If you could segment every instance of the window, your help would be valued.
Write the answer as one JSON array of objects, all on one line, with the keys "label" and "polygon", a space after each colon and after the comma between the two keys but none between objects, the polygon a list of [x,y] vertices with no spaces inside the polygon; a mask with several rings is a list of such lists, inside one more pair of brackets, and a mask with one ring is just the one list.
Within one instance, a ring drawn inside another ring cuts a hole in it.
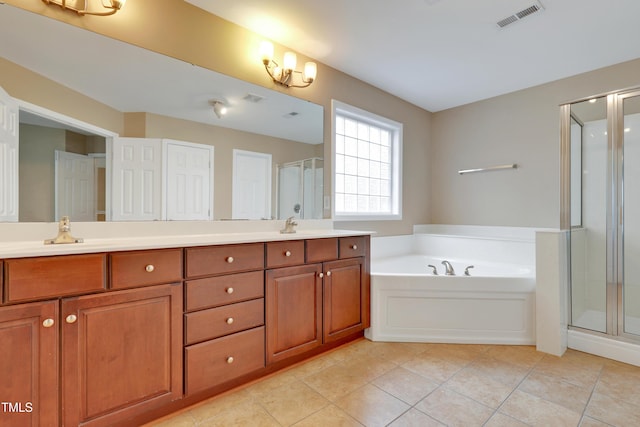
[{"label": "window", "polygon": [[334,190],[334,220],[370,220],[401,219],[401,166],[402,144],[402,124],[334,100],[332,104],[333,108],[333,140]]}]

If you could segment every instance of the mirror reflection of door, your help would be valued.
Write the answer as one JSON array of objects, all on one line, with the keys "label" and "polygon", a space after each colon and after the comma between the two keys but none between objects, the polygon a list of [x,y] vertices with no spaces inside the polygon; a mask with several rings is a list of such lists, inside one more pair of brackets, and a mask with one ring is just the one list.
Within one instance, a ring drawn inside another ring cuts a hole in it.
[{"label": "mirror reflection of door", "polygon": [[4,112],[0,117],[0,221],[18,221],[18,179],[17,181],[19,139],[18,132],[18,107],[16,102],[0,87],[0,110]]},{"label": "mirror reflection of door", "polygon": [[67,215],[75,221],[96,221],[96,215],[95,162],[90,156],[55,150],[55,218],[60,218]]},{"label": "mirror reflection of door", "polygon": [[271,219],[271,207],[272,155],[263,153],[234,149],[233,154],[232,212],[232,219]]}]

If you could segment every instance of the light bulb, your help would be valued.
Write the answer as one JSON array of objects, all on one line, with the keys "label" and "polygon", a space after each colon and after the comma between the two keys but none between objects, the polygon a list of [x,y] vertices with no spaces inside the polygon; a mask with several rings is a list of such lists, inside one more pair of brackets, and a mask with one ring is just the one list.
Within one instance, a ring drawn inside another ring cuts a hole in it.
[{"label": "light bulb", "polygon": [[297,60],[296,55],[295,53],[291,52],[287,52],[284,54],[283,67],[285,71],[291,71],[295,69]]},{"label": "light bulb", "polygon": [[305,82],[312,82],[315,80],[317,73],[317,66],[315,62],[306,62],[304,68],[303,79],[304,77]]},{"label": "light bulb", "polygon": [[262,41],[260,45],[260,54],[262,62],[266,65],[270,63],[272,60],[274,52],[274,47],[272,43],[268,41]]}]

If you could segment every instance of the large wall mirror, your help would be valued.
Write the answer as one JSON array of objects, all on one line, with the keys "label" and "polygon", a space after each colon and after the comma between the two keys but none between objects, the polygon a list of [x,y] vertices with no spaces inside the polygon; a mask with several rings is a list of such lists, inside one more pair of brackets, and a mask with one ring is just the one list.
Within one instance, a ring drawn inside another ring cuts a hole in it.
[{"label": "large wall mirror", "polygon": [[[323,156],[323,107],[309,102],[233,78],[8,5],[1,5],[0,38],[12,41],[0,44],[0,58],[43,76],[55,87],[62,85],[123,113],[124,122],[133,125],[138,137],[174,140],[214,146],[213,186],[213,219],[300,218],[316,219],[324,216]],[[81,125],[66,122],[28,108],[20,108],[19,186],[20,204],[19,220],[25,222],[54,221],[62,214],[60,196],[64,189],[56,188],[56,163],[77,155],[88,158],[94,170],[95,204],[94,221],[111,219],[110,160],[112,139]],[[213,100],[222,102],[227,108],[227,114],[218,118],[211,104]],[[247,212],[246,205],[255,205],[259,201],[265,208]],[[0,76],[0,87],[5,79],[12,78],[12,86],[20,76]],[[46,110],[56,111],[54,100]]]}]

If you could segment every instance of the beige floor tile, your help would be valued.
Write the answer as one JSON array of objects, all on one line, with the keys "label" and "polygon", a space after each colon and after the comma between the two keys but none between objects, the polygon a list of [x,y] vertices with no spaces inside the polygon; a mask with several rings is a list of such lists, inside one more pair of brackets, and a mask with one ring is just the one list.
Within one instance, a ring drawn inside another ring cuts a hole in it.
[{"label": "beige floor tile", "polygon": [[283,425],[288,426],[293,424],[305,418],[311,414],[318,411],[329,404],[329,401],[301,381],[292,382],[273,390],[270,394],[262,396],[258,402],[265,408],[270,415]]},{"label": "beige floor tile", "polygon": [[297,378],[301,379],[317,373],[323,370],[340,362],[339,360],[335,358],[330,355],[326,355],[314,359],[301,364],[290,369],[290,373]]},{"label": "beige floor tile", "polygon": [[611,427],[611,425],[600,421],[589,417],[584,415],[579,425],[579,427]]},{"label": "beige floor tile", "polygon": [[375,379],[372,383],[384,391],[409,404],[413,405],[422,399],[438,387],[439,384],[406,369],[401,367],[398,367]]},{"label": "beige floor tile", "polygon": [[496,412],[483,427],[527,427],[528,425],[506,415]]},{"label": "beige floor tile", "polygon": [[534,346],[515,346],[501,345],[492,347],[485,353],[489,356],[495,359],[507,362],[511,364],[531,368],[544,357],[544,353],[538,352]]},{"label": "beige floor tile", "polygon": [[413,408],[403,414],[388,426],[391,427],[446,427],[445,425],[437,421],[425,414]]},{"label": "beige floor tile", "polygon": [[161,419],[144,425],[143,427],[197,427],[197,422],[190,413],[182,413],[170,417]]},{"label": "beige floor tile", "polygon": [[424,351],[424,346],[417,346],[410,343],[382,342],[374,342],[373,345],[368,348],[368,354],[379,358],[385,360],[398,364],[404,363],[416,355]]},{"label": "beige floor tile", "polygon": [[290,384],[298,380],[294,373],[290,370],[284,370],[259,381],[246,388],[246,391],[252,396],[259,399],[263,396],[271,394],[273,390],[282,387],[283,385]]},{"label": "beige floor tile", "polygon": [[466,366],[467,362],[463,362],[445,359],[434,355],[427,351],[416,356],[401,365],[402,367],[418,374],[442,383],[446,381]]},{"label": "beige floor tile", "polygon": [[503,413],[527,424],[535,426],[573,427],[577,426],[581,418],[581,414],[568,409],[562,406],[518,390],[515,390],[501,407],[499,412]]},{"label": "beige floor tile", "polygon": [[606,363],[603,369],[596,386],[595,391],[599,393],[604,394],[616,399],[620,399],[633,404],[640,405],[640,368],[630,365],[622,364]]},{"label": "beige floor tile", "polygon": [[242,405],[231,408],[219,414],[214,417],[198,423],[198,427],[227,427],[231,426],[238,427],[282,427],[260,404],[254,402],[247,405]]},{"label": "beige floor tile", "polygon": [[524,378],[528,374],[530,370],[526,367],[516,365],[491,357],[487,355],[483,355],[475,360],[468,366],[468,370],[476,374],[488,377],[494,380],[502,383],[514,389]]},{"label": "beige floor tile", "polygon": [[490,418],[494,411],[490,408],[483,405],[465,396],[463,396],[451,390],[441,387],[432,393],[414,407],[448,426],[455,426],[466,427],[481,426]]},{"label": "beige floor tile", "polygon": [[579,358],[573,357],[558,357],[549,355],[545,355],[541,361],[534,367],[534,372],[562,379],[579,387],[592,390],[595,385],[603,365],[601,364],[586,363]]},{"label": "beige floor tile", "polygon": [[391,422],[409,409],[409,405],[374,386],[368,384],[342,397],[336,404],[337,406],[357,420],[368,427],[385,426]]},{"label": "beige floor tile", "polygon": [[513,387],[505,384],[490,377],[479,374],[473,370],[464,368],[443,385],[445,387],[465,396],[473,399],[493,409],[497,409],[500,405],[509,395],[513,391]]},{"label": "beige floor tile", "polygon": [[551,377],[535,372],[533,372],[522,382],[518,388],[522,391],[561,405],[576,412],[582,413],[591,395],[591,390],[579,387],[555,377]]},{"label": "beige floor tile", "polygon": [[342,362],[345,368],[351,370],[355,374],[361,376],[367,382],[373,381],[376,378],[398,367],[395,363],[382,359],[368,355],[364,355],[347,361]]},{"label": "beige floor tile", "polygon": [[299,422],[295,424],[295,427],[360,427],[363,425],[336,406],[331,404],[318,411]]},{"label": "beige floor tile", "polygon": [[438,344],[438,345],[430,347],[427,351],[430,355],[441,358],[461,363],[462,364],[466,364],[477,358],[488,350],[489,346],[483,345],[461,344]]},{"label": "beige floor tile", "polygon": [[235,407],[252,404],[253,402],[253,398],[246,389],[239,390],[215,397],[190,408],[188,411],[195,420],[199,422],[212,418],[223,412]]},{"label": "beige floor tile", "polygon": [[640,407],[637,405],[611,398],[609,396],[594,392],[585,412],[587,416],[618,427],[635,427],[640,426]]},{"label": "beige floor tile", "polygon": [[344,362],[339,364],[333,365],[318,373],[306,377],[302,380],[324,397],[331,401],[335,402],[340,397],[366,384],[369,381],[359,372],[355,372],[344,365]]}]

